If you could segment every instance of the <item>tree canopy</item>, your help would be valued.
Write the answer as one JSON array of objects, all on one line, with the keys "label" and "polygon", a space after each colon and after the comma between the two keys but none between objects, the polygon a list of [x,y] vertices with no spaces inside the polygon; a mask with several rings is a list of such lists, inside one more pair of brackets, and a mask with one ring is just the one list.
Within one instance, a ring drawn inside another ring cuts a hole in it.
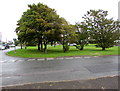
[{"label": "tree canopy", "polygon": [[69,43],[76,43],[76,45],[75,45],[77,49],[82,50],[84,49],[84,46],[88,44],[90,40],[94,40],[96,44],[96,47],[101,47],[103,51],[104,50],[107,48],[114,46],[116,44],[116,40],[119,40],[120,32],[119,34],[120,28],[120,22],[118,21],[113,20],[112,18],[110,19],[107,18],[108,12],[109,11],[99,10],[93,10],[87,11],[87,15],[86,13],[82,18],[85,19],[81,22],[79,22],[74,25],[70,24],[63,18],[58,15],[55,10],[41,3],[36,4],[28,5],[29,9],[26,10],[18,21],[17,25],[16,32],[18,36],[18,39],[21,44],[29,45],[34,44],[34,45],[37,44],[38,48],[41,52],[43,52],[47,53],[47,47],[48,43],[51,43],[51,45],[55,44],[57,42],[61,43],[63,46],[63,51],[65,52],[69,50]]},{"label": "tree canopy", "polygon": [[[62,22],[61,19],[54,9],[48,7],[48,6],[41,3],[36,4],[38,5],[32,4],[34,5],[28,5],[29,9],[25,12],[23,14],[21,18],[18,22],[18,27],[16,28],[16,32],[18,36],[18,39],[22,41],[23,42],[27,42],[34,41],[36,40],[38,44],[38,50],[40,50],[46,52],[47,52],[47,43],[50,42],[56,41],[60,40],[61,33],[60,29],[61,29]],[[43,47],[43,43],[44,45],[44,50]]]},{"label": "tree canopy", "polygon": [[84,14],[84,23],[85,21],[87,28],[88,26],[88,30],[90,30],[91,39],[94,39],[95,40],[97,45],[95,46],[100,47],[103,49],[101,50],[105,50],[105,48],[109,48],[115,45],[116,44],[116,40],[118,40],[120,35],[119,30],[120,32],[120,22],[118,21],[113,20],[112,18],[110,19],[107,18],[108,12],[109,11],[99,10],[90,10],[90,12],[89,10],[85,16]]}]

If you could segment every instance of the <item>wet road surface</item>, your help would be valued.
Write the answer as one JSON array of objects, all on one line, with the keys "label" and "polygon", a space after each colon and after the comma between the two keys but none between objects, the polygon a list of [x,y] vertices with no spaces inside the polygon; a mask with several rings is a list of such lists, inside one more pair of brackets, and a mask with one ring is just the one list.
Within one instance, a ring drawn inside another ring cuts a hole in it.
[{"label": "wet road surface", "polygon": [[[15,50],[14,46],[13,48],[8,49],[4,50],[0,50],[0,62],[3,63],[13,61],[14,62],[16,60],[24,60],[28,58],[23,58],[15,57],[7,56],[6,54],[8,51]],[[16,49],[19,49],[21,47],[16,47]]]},{"label": "wet road surface", "polygon": [[[62,58],[53,59],[51,58],[46,60],[42,59],[30,59],[26,58],[10,57],[6,56],[5,53],[7,50],[3,51],[2,52],[1,64],[0,66],[2,67],[2,71],[0,71],[0,78],[2,81],[2,86],[13,85],[17,84],[32,83],[41,82],[52,81],[56,81],[73,80],[77,80],[94,78],[110,76],[114,76],[118,75],[118,56],[111,56],[93,57],[80,57]],[[13,60],[15,61],[12,61]]]}]

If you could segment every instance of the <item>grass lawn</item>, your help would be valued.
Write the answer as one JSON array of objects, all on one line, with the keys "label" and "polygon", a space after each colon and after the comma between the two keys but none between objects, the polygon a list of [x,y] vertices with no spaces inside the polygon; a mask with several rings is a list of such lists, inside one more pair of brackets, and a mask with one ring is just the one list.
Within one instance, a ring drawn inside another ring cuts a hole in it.
[{"label": "grass lawn", "polygon": [[8,52],[7,55],[12,56],[24,57],[31,58],[48,58],[55,57],[53,58],[57,57],[70,56],[81,56],[85,55],[90,56],[96,56],[111,55],[118,55],[118,46],[112,47],[113,48],[108,48],[104,51],[101,50],[101,48],[97,48],[93,45],[91,45],[85,46],[84,50],[80,51],[81,50],[76,49],[76,47],[72,46],[70,46],[70,50],[68,52],[64,53],[63,54],[62,45],[59,45],[55,47],[53,46],[48,45],[48,50],[47,54],[40,52],[37,50],[37,47],[27,47],[27,49],[18,49],[17,48],[16,53],[13,51]]}]

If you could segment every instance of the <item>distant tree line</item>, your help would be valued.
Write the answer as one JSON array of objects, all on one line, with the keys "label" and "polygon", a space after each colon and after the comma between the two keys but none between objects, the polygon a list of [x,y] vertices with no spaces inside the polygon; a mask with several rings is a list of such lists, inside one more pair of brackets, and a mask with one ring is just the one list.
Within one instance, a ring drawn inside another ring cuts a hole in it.
[{"label": "distant tree line", "polygon": [[119,40],[120,32],[119,34],[120,28],[120,22],[112,19],[107,19],[108,12],[103,10],[91,10],[86,13],[83,17],[84,20],[81,22],[79,22],[74,25],[68,23],[65,19],[61,17],[56,13],[55,9],[49,8],[48,6],[41,3],[36,4],[38,5],[32,4],[33,5],[28,5],[29,9],[25,12],[23,14],[19,21],[18,19],[17,27],[15,32],[17,33],[19,42],[20,42],[21,46],[21,49],[23,44],[27,46],[28,45],[36,45],[38,46],[38,50],[42,52],[47,53],[47,45],[49,44],[54,45],[56,42],[63,45],[63,51],[65,52],[69,50],[69,43],[74,43],[77,45],[74,45],[77,49],[82,50],[83,50],[85,45],[89,44],[94,42],[96,45],[96,47],[101,47],[103,51],[104,50],[107,48],[114,46],[116,44],[116,40]]}]

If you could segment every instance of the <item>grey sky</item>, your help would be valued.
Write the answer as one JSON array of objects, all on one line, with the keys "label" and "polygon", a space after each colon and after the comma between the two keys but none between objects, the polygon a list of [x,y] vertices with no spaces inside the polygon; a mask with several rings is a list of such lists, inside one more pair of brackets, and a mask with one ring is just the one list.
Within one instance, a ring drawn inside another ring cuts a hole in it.
[{"label": "grey sky", "polygon": [[14,31],[15,31],[17,22],[20,18],[23,12],[27,10],[28,7],[26,6],[29,4],[33,4],[33,3],[37,4],[39,2],[46,4],[50,7],[55,9],[60,16],[65,18],[69,23],[74,24],[77,22],[83,20],[81,19],[84,14],[86,14],[87,11],[91,9],[100,9],[107,10],[109,13],[109,18],[114,17],[112,18],[117,19],[118,17],[118,1],[120,1],[120,0],[2,0],[0,3],[0,23],[1,27],[0,28],[0,32],[2,32],[2,40],[4,41],[8,40],[12,40],[12,39],[17,37]]}]

